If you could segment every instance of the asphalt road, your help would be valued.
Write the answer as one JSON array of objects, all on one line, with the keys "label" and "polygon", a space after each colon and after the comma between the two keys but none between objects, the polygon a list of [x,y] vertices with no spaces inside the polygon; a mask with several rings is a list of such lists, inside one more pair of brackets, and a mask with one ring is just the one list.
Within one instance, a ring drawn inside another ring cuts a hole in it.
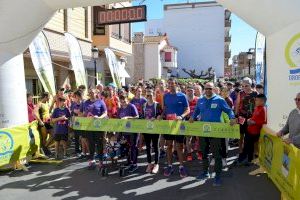
[{"label": "asphalt road", "polygon": [[[164,177],[162,173],[164,164],[161,164],[160,174],[154,175],[145,173],[146,168],[145,155],[143,154],[139,157],[140,165],[139,169],[134,173],[120,178],[117,169],[110,168],[110,173],[108,177],[103,177],[97,174],[97,170],[90,171],[86,169],[87,162],[79,162],[75,159],[71,159],[64,161],[61,165],[51,164],[31,164],[28,171],[19,171],[0,173],[0,200],[32,200],[61,199],[66,200],[89,199],[106,200],[125,199],[132,200],[136,199],[151,200],[175,199],[198,200],[254,200],[279,200],[281,196],[279,192],[265,173],[259,176],[251,176],[247,174],[257,168],[256,166],[248,167],[233,167],[223,173],[223,183],[221,187],[212,187],[212,179],[205,182],[194,180],[200,171],[201,161],[194,161],[186,163],[189,176],[183,179],[179,177],[178,166],[174,174],[168,178]],[[164,158],[161,163],[165,162]]]}]

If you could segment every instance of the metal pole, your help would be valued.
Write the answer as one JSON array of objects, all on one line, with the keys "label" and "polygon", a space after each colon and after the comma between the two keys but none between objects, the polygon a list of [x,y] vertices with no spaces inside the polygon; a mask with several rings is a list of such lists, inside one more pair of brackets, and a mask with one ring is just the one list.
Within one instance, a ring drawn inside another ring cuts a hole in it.
[{"label": "metal pole", "polygon": [[249,59],[249,77],[251,73],[251,59]]},{"label": "metal pole", "polygon": [[94,59],[94,64],[95,78],[95,88],[97,85],[97,70],[96,59]]}]

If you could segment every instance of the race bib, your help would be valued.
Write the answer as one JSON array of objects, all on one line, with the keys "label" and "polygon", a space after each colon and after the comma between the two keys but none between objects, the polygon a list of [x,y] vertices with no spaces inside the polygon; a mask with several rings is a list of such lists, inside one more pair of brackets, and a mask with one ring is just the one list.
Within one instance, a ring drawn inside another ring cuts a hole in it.
[{"label": "race bib", "polygon": [[211,109],[216,109],[217,108],[217,104],[213,103],[212,105],[211,103]]}]

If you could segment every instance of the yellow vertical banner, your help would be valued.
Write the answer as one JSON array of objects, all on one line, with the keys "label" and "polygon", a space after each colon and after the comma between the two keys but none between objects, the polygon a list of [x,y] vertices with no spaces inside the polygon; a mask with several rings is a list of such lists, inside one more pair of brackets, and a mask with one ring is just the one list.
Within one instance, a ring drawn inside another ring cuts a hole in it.
[{"label": "yellow vertical banner", "polygon": [[260,163],[266,170],[269,176],[281,192],[285,199],[292,200],[300,200],[300,149],[299,149],[291,145],[284,144],[281,139],[275,136],[268,134],[266,129],[263,129],[260,139],[260,153],[259,157]]},{"label": "yellow vertical banner", "polygon": [[38,126],[36,122],[32,122],[34,123],[24,125],[16,126],[18,127],[0,129],[0,169],[12,168],[16,162],[24,160],[24,159],[29,160],[34,154],[38,152],[40,141],[39,134],[37,126]]}]

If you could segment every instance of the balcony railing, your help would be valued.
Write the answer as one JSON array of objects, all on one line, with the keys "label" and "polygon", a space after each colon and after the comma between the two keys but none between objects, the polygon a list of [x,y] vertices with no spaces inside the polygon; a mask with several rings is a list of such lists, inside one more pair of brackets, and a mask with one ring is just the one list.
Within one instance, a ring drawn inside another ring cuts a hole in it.
[{"label": "balcony railing", "polygon": [[230,19],[231,15],[231,12],[229,10],[225,10],[225,19]]},{"label": "balcony railing", "polygon": [[231,36],[226,36],[225,38],[225,42],[231,42]]},{"label": "balcony railing", "polygon": [[130,44],[131,42],[132,41],[128,38],[123,37],[117,33],[113,32],[111,34],[112,39],[113,38],[119,40],[123,42],[128,43]]},{"label": "balcony railing", "polygon": [[230,58],[231,56],[231,51],[227,51],[226,53],[225,51],[225,58]]},{"label": "balcony railing", "polygon": [[231,20],[225,20],[225,27],[231,27]]}]

